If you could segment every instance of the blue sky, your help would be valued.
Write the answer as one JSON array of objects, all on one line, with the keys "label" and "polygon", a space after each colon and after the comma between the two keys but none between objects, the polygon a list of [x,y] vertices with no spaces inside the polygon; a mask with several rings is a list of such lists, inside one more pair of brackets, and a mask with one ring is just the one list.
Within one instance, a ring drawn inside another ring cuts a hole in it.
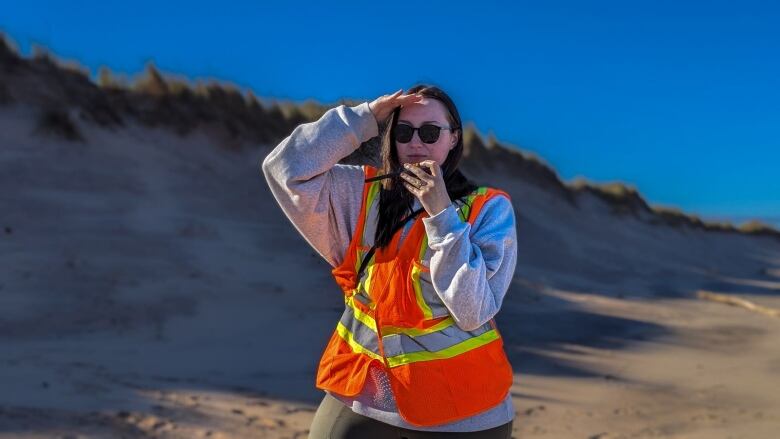
[{"label": "blue sky", "polygon": [[567,181],[578,175],[597,182],[623,181],[635,186],[651,204],[677,207],[708,219],[760,218],[780,226],[780,24],[780,3],[768,1],[551,1],[537,2],[308,2],[161,2],[21,1],[4,4],[0,27],[27,55],[33,42],[47,47],[60,58],[75,59],[95,73],[101,65],[131,75],[141,72],[150,59],[162,70],[194,78],[226,80],[261,96],[332,103],[342,97],[367,100],[423,81],[439,85],[455,99],[464,120],[473,121],[483,133],[493,132],[498,139],[539,155]]}]

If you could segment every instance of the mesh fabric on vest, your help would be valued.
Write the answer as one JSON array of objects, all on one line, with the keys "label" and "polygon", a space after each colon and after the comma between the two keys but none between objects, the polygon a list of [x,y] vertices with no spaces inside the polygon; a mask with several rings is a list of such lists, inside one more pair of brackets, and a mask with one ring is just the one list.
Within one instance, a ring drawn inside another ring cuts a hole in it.
[{"label": "mesh fabric on vest", "polygon": [[370,364],[368,376],[369,378],[366,382],[364,389],[362,393],[371,397],[374,407],[386,411],[397,411],[395,399],[393,395],[388,375],[375,363]]}]

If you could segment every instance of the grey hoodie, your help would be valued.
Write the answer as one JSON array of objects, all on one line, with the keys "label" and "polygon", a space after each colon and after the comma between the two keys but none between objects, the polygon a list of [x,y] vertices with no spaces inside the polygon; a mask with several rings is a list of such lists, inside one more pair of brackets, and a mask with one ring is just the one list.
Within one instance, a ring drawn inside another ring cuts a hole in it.
[{"label": "grey hoodie", "polygon": [[[361,206],[364,175],[361,166],[339,164],[338,161],[352,153],[363,142],[378,135],[378,123],[365,102],[353,107],[343,105],[330,109],[317,121],[300,125],[265,157],[262,163],[262,170],[274,196],[287,217],[306,240],[331,266],[336,267],[342,262],[356,226]],[[435,215],[423,219],[429,246],[433,253],[430,263],[432,283],[458,326],[465,330],[473,330],[493,318],[499,310],[514,273],[517,256],[515,216],[511,202],[506,197],[498,196],[486,202],[472,226],[460,219],[453,204]],[[414,430],[460,432],[485,430],[504,424],[513,419],[515,414],[510,391],[502,403],[484,412],[462,420],[432,427],[413,426],[400,417],[386,373],[379,367],[371,367],[363,391],[353,398],[330,393],[358,413],[397,426]],[[412,221],[402,231],[401,239],[405,238]],[[419,200],[415,200],[414,208],[421,207]]]}]

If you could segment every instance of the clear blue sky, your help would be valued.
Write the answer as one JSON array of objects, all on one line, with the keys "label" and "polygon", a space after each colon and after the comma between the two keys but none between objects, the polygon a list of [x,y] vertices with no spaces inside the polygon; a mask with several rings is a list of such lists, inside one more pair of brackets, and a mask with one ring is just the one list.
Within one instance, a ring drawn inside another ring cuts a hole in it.
[{"label": "clear blue sky", "polygon": [[678,207],[708,219],[760,218],[780,224],[780,1],[627,1],[459,2],[288,2],[270,7],[263,2],[149,1],[120,2],[66,1],[25,1],[7,2],[0,17],[0,27],[27,55],[33,42],[47,47],[59,57],[77,60],[95,74],[100,65],[134,76],[151,59],[165,72],[230,81],[261,96],[332,103],[342,97],[368,100],[424,80],[440,86],[455,99],[464,120],[472,120],[484,134],[492,131],[499,140],[538,154],[566,180],[580,175],[597,182],[621,181],[634,185],[650,203]]}]

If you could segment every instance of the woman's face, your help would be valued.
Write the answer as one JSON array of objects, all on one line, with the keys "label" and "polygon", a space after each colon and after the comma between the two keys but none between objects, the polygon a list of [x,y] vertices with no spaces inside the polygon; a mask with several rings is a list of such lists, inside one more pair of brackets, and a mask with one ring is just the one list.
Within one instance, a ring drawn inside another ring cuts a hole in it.
[{"label": "woman's face", "polygon": [[[411,140],[405,144],[396,140],[397,159],[402,164],[420,162],[424,160],[434,160],[441,168],[449,152],[457,143],[458,133],[442,129],[436,142],[430,144],[422,142],[419,135],[419,130],[415,130]],[[445,128],[450,127],[447,117],[448,110],[439,100],[426,97],[417,102],[402,106],[400,110],[398,124],[405,124],[417,129],[424,124],[431,124]]]}]

